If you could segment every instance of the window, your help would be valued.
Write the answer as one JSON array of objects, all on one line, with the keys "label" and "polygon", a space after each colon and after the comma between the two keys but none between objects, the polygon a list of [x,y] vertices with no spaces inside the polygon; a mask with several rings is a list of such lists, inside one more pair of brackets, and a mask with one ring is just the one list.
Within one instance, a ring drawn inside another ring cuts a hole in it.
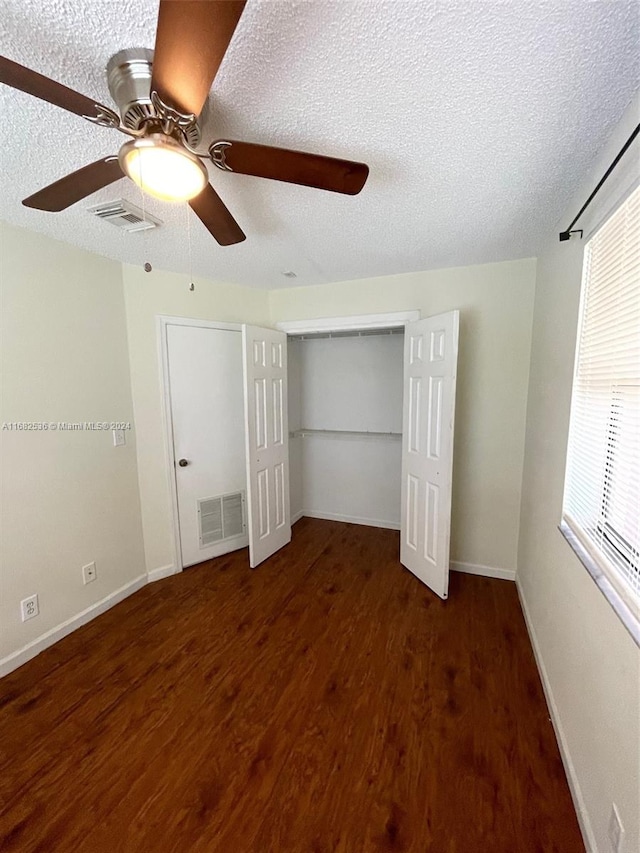
[{"label": "window", "polygon": [[640,191],[639,187],[591,238],[585,249],[579,334],[573,387],[563,510],[563,531],[566,527],[625,604],[637,613],[640,605]]}]

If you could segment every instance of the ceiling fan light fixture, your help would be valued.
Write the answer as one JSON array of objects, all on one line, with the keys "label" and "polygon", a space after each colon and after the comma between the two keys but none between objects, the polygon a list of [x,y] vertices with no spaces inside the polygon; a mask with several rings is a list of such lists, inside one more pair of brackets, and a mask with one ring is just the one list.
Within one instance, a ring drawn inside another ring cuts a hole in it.
[{"label": "ceiling fan light fixture", "polygon": [[208,183],[208,172],[199,159],[171,137],[160,133],[154,133],[145,137],[126,142],[121,148],[118,157],[121,168],[143,191],[163,201],[176,202],[188,201],[198,195]]}]

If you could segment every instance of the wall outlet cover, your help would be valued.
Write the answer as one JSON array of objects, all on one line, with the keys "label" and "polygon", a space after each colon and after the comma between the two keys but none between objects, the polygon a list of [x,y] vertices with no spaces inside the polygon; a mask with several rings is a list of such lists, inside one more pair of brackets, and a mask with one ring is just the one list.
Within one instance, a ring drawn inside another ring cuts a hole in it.
[{"label": "wall outlet cover", "polygon": [[82,567],[83,579],[85,585],[92,582],[96,580],[97,574],[96,566],[95,562],[92,562]]},{"label": "wall outlet cover", "polygon": [[35,594],[21,601],[21,615],[23,623],[39,615],[39,606],[38,595]]},{"label": "wall outlet cover", "polygon": [[113,435],[113,443],[115,447],[124,446],[126,442],[125,433],[125,429],[115,429],[112,431]]}]

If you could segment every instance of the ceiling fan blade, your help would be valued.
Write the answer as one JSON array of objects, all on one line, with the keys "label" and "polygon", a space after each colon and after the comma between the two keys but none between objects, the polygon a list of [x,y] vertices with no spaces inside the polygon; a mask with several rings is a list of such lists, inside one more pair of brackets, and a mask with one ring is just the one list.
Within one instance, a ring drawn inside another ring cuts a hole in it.
[{"label": "ceiling fan blade", "polygon": [[212,186],[209,183],[199,195],[190,200],[189,205],[219,244],[223,246],[231,245],[244,241],[246,237],[226,206]]},{"label": "ceiling fan blade", "polygon": [[51,212],[59,212],[89,195],[123,177],[123,173],[118,162],[118,158],[113,156],[99,160],[80,169],[70,174],[23,200],[22,204],[28,207]]},{"label": "ceiling fan blade", "polygon": [[[226,141],[213,144],[210,148],[213,162],[223,168],[227,167],[233,172],[298,184],[330,191],[352,195],[359,193],[367,180],[369,169],[366,164],[308,153],[237,141]],[[215,162],[219,152],[221,163]]]},{"label": "ceiling fan blade", "polygon": [[81,116],[97,117],[99,112],[96,108],[102,106],[95,101],[47,77],[25,67],[4,57],[0,57],[0,82],[15,88]]},{"label": "ceiling fan blade", "polygon": [[246,0],[161,0],[160,4],[152,73],[152,87],[164,102],[183,113],[199,115],[244,8]]}]

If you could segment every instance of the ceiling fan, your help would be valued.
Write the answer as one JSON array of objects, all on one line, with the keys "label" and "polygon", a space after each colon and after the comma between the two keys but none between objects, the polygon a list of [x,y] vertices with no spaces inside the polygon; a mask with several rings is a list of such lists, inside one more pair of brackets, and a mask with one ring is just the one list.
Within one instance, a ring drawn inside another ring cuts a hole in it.
[{"label": "ceiling fan", "polygon": [[139,48],[121,50],[110,59],[107,68],[108,86],[119,112],[4,57],[0,57],[0,82],[77,114],[95,124],[117,130],[132,138],[121,146],[118,156],[109,156],[81,168],[23,200],[25,206],[57,213],[126,175],[149,194],[167,201],[186,201],[220,245],[232,245],[247,238],[209,181],[203,159],[209,159],[221,170],[277,180],[352,195],[358,194],[366,182],[369,170],[366,164],[234,140],[215,140],[204,154],[196,149],[202,136],[199,118],[206,108],[207,96],[245,6],[245,0],[160,0],[155,51]]}]

